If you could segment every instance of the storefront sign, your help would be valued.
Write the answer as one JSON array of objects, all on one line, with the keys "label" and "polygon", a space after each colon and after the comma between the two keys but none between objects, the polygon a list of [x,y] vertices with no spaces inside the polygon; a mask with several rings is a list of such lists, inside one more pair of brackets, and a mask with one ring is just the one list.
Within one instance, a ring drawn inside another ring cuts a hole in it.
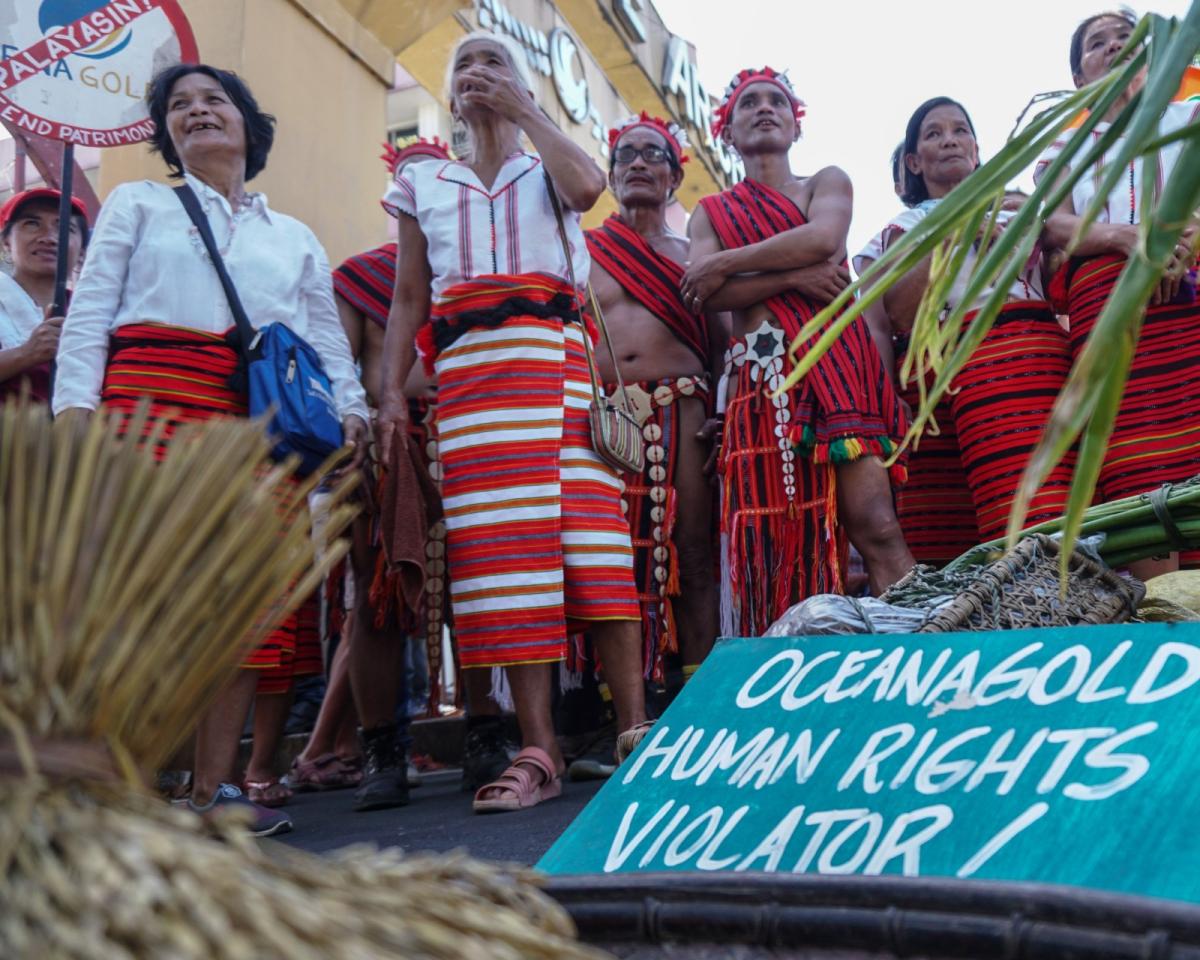
[{"label": "storefront sign", "polygon": [[550,33],[551,75],[558,98],[569,116],[575,123],[582,123],[587,119],[590,106],[587,82],[578,46],[569,32],[561,28],[556,28]]},{"label": "storefront sign", "polygon": [[984,633],[723,640],[648,736],[538,865],[551,873],[683,870],[930,876],[1034,881],[1077,885],[1200,902],[1199,838],[1193,816],[1200,773],[1200,625],[1142,624]]},{"label": "storefront sign", "polygon": [[691,59],[687,43],[677,36],[672,35],[667,49],[661,81],[663,91],[668,100],[674,97],[679,108],[680,118],[698,134],[699,142],[727,177],[734,181],[740,179],[742,168],[740,160],[727,146],[713,137],[711,127],[713,100],[700,81],[696,65]]},{"label": "storefront sign", "polygon": [[155,72],[177,62],[197,60],[197,50],[189,24],[175,0],[18,0],[9,2],[7,13],[0,13],[0,119],[19,130],[80,145],[104,147],[138,142],[149,137],[153,129],[143,96]]},{"label": "storefront sign", "polygon": [[641,43],[647,41],[647,36],[641,15],[644,0],[614,0],[613,9],[619,22],[630,36],[634,43]]}]

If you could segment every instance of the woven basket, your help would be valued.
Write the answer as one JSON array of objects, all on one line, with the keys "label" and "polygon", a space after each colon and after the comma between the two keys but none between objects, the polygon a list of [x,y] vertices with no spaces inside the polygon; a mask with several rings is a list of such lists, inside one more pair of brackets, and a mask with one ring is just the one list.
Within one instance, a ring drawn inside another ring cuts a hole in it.
[{"label": "woven basket", "polygon": [[571,913],[583,941],[630,960],[1022,960],[1193,960],[1200,955],[1200,905],[1072,887],[945,878],[878,876],[838,876],[669,872],[665,873],[564,876],[551,878],[547,891]]},{"label": "woven basket", "polygon": [[[1060,595],[1059,541],[1037,533],[1022,540],[1013,550],[985,567],[969,572],[970,582],[964,586],[960,573],[944,592],[955,593],[954,599],[930,612],[928,620],[917,632],[983,631],[1095,624],[1120,623],[1131,619],[1145,591],[1140,581],[1123,578],[1076,550],[1070,557],[1066,596]],[[882,599],[901,606],[914,605],[907,600],[915,592],[935,593],[939,574],[927,567],[918,567],[884,594]]]}]

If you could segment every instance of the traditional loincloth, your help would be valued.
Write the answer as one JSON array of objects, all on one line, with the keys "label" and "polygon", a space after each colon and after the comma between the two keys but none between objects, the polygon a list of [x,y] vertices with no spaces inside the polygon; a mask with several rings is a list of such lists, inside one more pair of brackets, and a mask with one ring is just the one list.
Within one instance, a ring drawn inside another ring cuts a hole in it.
[{"label": "traditional loincloth", "polygon": [[723,495],[721,529],[725,544],[723,588],[729,594],[723,599],[724,633],[740,636],[759,636],[794,603],[816,593],[841,592],[842,582],[835,540],[836,505],[833,463],[798,454],[791,439],[794,413],[801,385],[776,398],[772,395],[783,383],[789,365],[785,333],[765,320],[757,329],[732,341],[726,367],[730,398],[726,411],[721,461]]},{"label": "traditional loincloth", "polygon": [[[672,598],[680,597],[679,561],[673,533],[679,508],[675,486],[679,446],[680,405],[684,398],[694,397],[708,407],[711,393],[707,374],[625,385],[646,442],[646,462],[641,474],[621,473],[621,504],[630,528],[634,553],[634,576],[641,605],[644,667],[646,677],[660,684],[664,681],[663,655],[680,651]],[[605,385],[606,395],[615,396],[617,384]],[[705,505],[694,505],[693,509],[703,509]]]},{"label": "traditional loincloth", "polygon": [[[382,545],[379,513],[376,509],[371,516],[371,541],[375,556],[375,567],[368,597],[375,627],[380,630],[391,626],[399,636],[421,636],[424,641],[429,670],[431,708],[441,701],[441,668],[443,660],[443,631],[446,624],[448,603],[445,523],[439,519],[430,524],[425,543],[425,573],[424,590],[419,608],[413,610],[406,601],[399,577],[389,573]],[[441,484],[442,468],[439,457],[436,428],[437,401],[424,398],[409,398],[408,437],[419,452],[419,460],[435,484]]]},{"label": "traditional loincloth", "polygon": [[591,391],[573,291],[555,278],[540,276],[484,276],[446,289],[421,340],[422,355],[435,366],[439,390],[437,424],[441,462],[451,600],[461,663],[465,667],[503,666],[563,660],[568,632],[574,625],[596,620],[636,620],[639,614],[628,525],[621,514],[617,476],[593,450],[588,419]]},{"label": "traditional loincloth", "polygon": [[[1176,483],[1200,473],[1200,306],[1188,288],[1178,299],[1182,302],[1147,308],[1126,386],[1097,483],[1097,500],[1110,501],[1155,489],[1165,483]],[[1070,317],[1070,343],[1072,358],[1078,357],[1126,263],[1118,256],[1101,256],[1087,259],[1074,258],[1055,275],[1051,291],[1057,306]]]}]

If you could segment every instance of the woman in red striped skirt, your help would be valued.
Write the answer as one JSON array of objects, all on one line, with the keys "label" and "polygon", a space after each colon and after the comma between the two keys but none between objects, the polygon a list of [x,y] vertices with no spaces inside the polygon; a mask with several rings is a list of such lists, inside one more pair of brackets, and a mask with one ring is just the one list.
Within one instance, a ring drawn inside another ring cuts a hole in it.
[{"label": "woman in red striped skirt", "polygon": [[[1145,314],[1130,373],[1098,479],[1097,499],[1109,501],[1153,490],[1163,484],[1178,482],[1200,473],[1200,348],[1197,344],[1200,310],[1191,273],[1195,257],[1190,241],[1197,228],[1189,226]],[[1050,290],[1062,312],[1069,316],[1072,356],[1080,353],[1131,253],[1137,248],[1142,209],[1144,157],[1136,157],[1074,249],[1074,254],[1055,277]],[[1109,72],[1132,32],[1135,23],[1127,13],[1103,13],[1086,19],[1076,30],[1070,43],[1070,65],[1076,86],[1089,84]],[[1042,241],[1049,247],[1065,247],[1077,231],[1081,215],[1094,200],[1099,172],[1122,145],[1117,139],[1097,161],[1091,175],[1083,176],[1058,211],[1047,219]],[[1160,121],[1159,132],[1166,135],[1196,121],[1200,106],[1193,101],[1169,104]],[[1180,140],[1159,150],[1156,192],[1172,173],[1183,146]],[[1143,579],[1178,567],[1178,557],[1174,553],[1168,559],[1139,561],[1130,568]],[[1103,136],[1110,122],[1140,90],[1140,79],[1120,96],[1106,117],[1093,129],[1093,142]],[[1039,161],[1035,177],[1042,177],[1064,143],[1060,140]]]},{"label": "woman in red striped skirt", "polygon": [[[1039,269],[1030,269],[1015,282],[996,322],[953,383],[943,411],[957,436],[959,452],[973,503],[978,537],[985,541],[1002,535],[1027,461],[1037,444],[1071,365],[1066,335],[1042,293]],[[883,251],[923,219],[978,166],[978,149],[972,122],[961,104],[940,96],[924,103],[914,112],[907,126],[904,151],[906,169],[904,199],[911,207],[896,217],[882,232]],[[908,334],[928,283],[928,257],[885,293],[884,305],[898,335]],[[1032,500],[1027,523],[1033,524],[1060,515],[1065,507],[1071,479],[1071,462],[1068,458],[1053,471]],[[977,250],[973,249],[945,307],[958,306]],[[899,514],[905,514],[904,498],[921,492],[901,490]],[[999,229],[1011,213],[1001,210]],[[975,311],[967,313],[965,324],[969,326]]]},{"label": "woman in red striped skirt", "polygon": [[[421,329],[422,352],[438,383],[438,425],[451,599],[461,664],[467,669],[506,667],[525,746],[506,773],[476,793],[477,812],[520,809],[560,794],[563,763],[552,724],[550,706],[552,667],[564,658],[568,631],[590,625],[624,733],[617,746],[631,748],[645,731],[638,601],[634,584],[629,529],[620,511],[618,477],[593,450],[588,421],[590,391],[582,337],[587,336],[570,276],[586,280],[590,263],[579,220],[605,189],[605,176],[587,154],[564,135],[537,107],[524,52],[500,34],[475,33],[460,41],[450,59],[448,84],[452,113],[465,124],[470,138],[469,161],[429,162],[409,167],[397,176],[385,202],[400,215],[396,294],[386,331],[380,435],[384,463],[403,438],[408,408],[402,388],[414,361],[414,338]],[[562,223],[574,263],[567,264],[549,189],[555,189],[566,208]],[[522,133],[538,153],[521,150]]]},{"label": "woman in red striped skirt", "polygon": [[[246,396],[229,384],[239,358],[228,337],[234,323],[225,295],[198,232],[171,187],[144,180],[116,187],[103,207],[61,337],[54,397],[55,415],[77,415],[100,406],[130,412],[148,397],[152,420],[165,423],[161,443],[168,443],[177,424],[247,414]],[[155,129],[153,142],[175,179],[182,179],[197,196],[252,324],[286,323],[313,344],[331,378],[347,440],[364,454],[367,412],[363,393],[334,304],[328,262],[318,241],[306,225],[269,208],[263,195],[246,192],[245,184],[263,169],[273,140],[274,118],[262,112],[246,85],[232,73],[201,65],[181,65],[158,74],[147,96]],[[248,657],[238,677],[202,719],[197,730],[191,805],[198,811],[247,802],[231,781],[241,730],[260,675],[294,657],[303,617],[297,614]],[[291,828],[288,817],[255,807],[255,832],[263,836]]]},{"label": "woman in red striped skirt", "polygon": [[[940,567],[979,542],[974,507],[962,462],[948,398],[943,398],[935,410],[935,422],[924,429],[919,444],[910,449],[907,464],[908,480],[896,493],[896,514],[906,542],[916,561]],[[908,420],[919,405],[920,393],[916,379],[901,384],[900,372],[907,353],[911,332],[896,330],[882,302],[876,300],[863,314],[885,367],[891,373],[897,394],[907,407]],[[883,233],[874,236],[853,260],[855,272],[860,276],[883,254],[885,239]],[[895,193],[901,198],[905,191],[903,157],[905,144],[902,140],[893,151],[891,162]]]}]

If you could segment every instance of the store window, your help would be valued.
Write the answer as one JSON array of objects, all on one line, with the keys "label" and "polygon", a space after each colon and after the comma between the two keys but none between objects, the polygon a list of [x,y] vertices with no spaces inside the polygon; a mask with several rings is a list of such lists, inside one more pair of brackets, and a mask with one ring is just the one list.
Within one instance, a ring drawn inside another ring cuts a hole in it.
[{"label": "store window", "polygon": [[388,130],[387,137],[389,144],[398,148],[402,148],[417,139],[419,127],[415,124],[393,127],[392,129]]}]

